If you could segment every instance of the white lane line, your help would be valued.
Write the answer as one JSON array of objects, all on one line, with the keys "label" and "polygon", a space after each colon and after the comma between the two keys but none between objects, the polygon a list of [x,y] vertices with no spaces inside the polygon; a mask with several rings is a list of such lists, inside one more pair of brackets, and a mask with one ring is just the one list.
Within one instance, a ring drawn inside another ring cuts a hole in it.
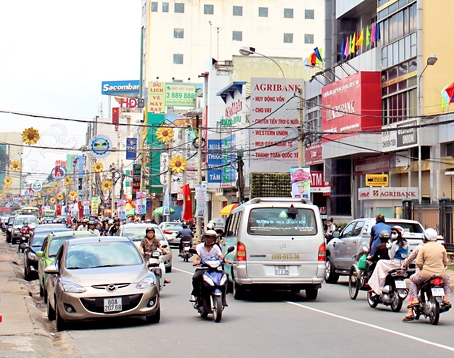
[{"label": "white lane line", "polygon": [[454,352],[454,347],[447,346],[442,344],[435,343],[430,341],[413,336],[396,331],[375,325],[367,323],[346,317],[324,311],[293,302],[285,301],[287,303],[303,308],[316,312],[337,318],[365,326],[372,328],[404,337],[410,339],[426,344],[430,345],[450,351]]},{"label": "white lane line", "polygon": [[179,271],[187,274],[193,275],[194,273],[195,272],[191,272],[184,270],[173,267],[173,270]]}]

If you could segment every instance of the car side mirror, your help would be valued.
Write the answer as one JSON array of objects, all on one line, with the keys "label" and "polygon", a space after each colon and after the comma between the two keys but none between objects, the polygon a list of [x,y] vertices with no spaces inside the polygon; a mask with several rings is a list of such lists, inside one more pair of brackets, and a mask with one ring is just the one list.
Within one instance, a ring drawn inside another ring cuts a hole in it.
[{"label": "car side mirror", "polygon": [[51,264],[49,265],[44,269],[44,273],[51,274],[58,274],[58,272],[57,268],[55,264]]},{"label": "car side mirror", "polygon": [[333,234],[333,238],[338,238],[340,236],[340,232],[338,231],[334,231]]},{"label": "car side mirror", "polygon": [[29,243],[22,243],[20,246],[20,248],[24,250],[24,249],[28,249],[31,247],[27,244]]},{"label": "car side mirror", "polygon": [[38,251],[37,250],[36,255],[38,258],[42,258],[44,253],[42,252],[44,251]]}]

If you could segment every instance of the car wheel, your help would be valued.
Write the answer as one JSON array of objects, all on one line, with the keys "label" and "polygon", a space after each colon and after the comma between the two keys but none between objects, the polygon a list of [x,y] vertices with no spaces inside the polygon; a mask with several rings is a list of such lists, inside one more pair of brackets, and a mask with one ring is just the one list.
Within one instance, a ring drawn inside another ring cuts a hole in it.
[{"label": "car wheel", "polygon": [[47,305],[47,316],[49,321],[52,321],[56,319],[56,314],[55,310],[51,307],[50,300],[48,300]]},{"label": "car wheel", "polygon": [[41,298],[42,296],[43,298],[44,292],[41,281],[39,283],[39,294]]},{"label": "car wheel", "polygon": [[148,316],[146,317],[146,321],[149,323],[159,323],[160,321],[160,307],[159,307],[153,316]]},{"label": "car wheel", "polygon": [[327,256],[326,260],[325,275],[325,281],[328,283],[337,283],[339,278],[339,274],[337,274],[334,272],[334,268],[332,265],[330,257],[331,256]]},{"label": "car wheel", "polygon": [[172,270],[172,266],[168,266],[170,267],[166,267],[165,271],[167,272],[165,273],[170,273]]},{"label": "car wheel", "polygon": [[6,241],[7,243],[11,243],[11,237],[8,235],[6,235]]},{"label": "car wheel", "polygon": [[25,258],[24,261],[24,279],[28,281],[32,280],[31,279],[31,276],[27,268],[27,262]]},{"label": "car wheel", "polygon": [[47,289],[43,287],[43,295],[44,303],[47,303],[48,298],[47,295]]},{"label": "car wheel", "polygon": [[306,295],[306,299],[309,300],[315,300],[317,297],[318,293],[318,289],[306,289],[305,291]]},{"label": "car wheel", "polygon": [[59,311],[58,305],[56,299],[55,302],[55,309],[56,323],[56,327],[57,331],[61,331],[65,330],[67,325],[65,321],[62,318]]}]

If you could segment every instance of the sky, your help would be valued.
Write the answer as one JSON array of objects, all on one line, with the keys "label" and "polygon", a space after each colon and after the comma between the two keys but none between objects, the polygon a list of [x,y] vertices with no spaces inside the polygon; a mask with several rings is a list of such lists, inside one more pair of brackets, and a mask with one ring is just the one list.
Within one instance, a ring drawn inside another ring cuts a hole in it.
[{"label": "sky", "polygon": [[90,121],[103,111],[106,118],[109,110],[107,96],[101,95],[101,81],[138,80],[140,73],[141,0],[80,0],[76,1],[62,0],[1,0],[0,8],[0,132],[22,132],[25,128],[32,127],[39,130],[41,137],[39,144],[50,147],[46,150],[29,147],[23,151],[23,172],[49,174],[55,160],[66,160],[67,151],[53,148],[79,148],[84,144],[87,125],[68,120],[45,119],[3,113],[10,112],[29,113],[55,117]]}]

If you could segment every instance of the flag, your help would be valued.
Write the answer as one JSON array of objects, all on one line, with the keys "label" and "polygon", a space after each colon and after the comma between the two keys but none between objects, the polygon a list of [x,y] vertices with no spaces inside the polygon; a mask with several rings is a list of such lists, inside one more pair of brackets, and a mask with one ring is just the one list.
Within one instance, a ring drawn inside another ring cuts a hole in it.
[{"label": "flag", "polygon": [[349,54],[350,48],[349,38],[348,35],[346,39],[345,49],[345,53],[344,54],[346,58]]},{"label": "flag", "polygon": [[309,57],[309,62],[314,66],[315,66],[317,62],[317,58],[315,53],[312,53]]},{"label": "flag", "polygon": [[187,184],[181,187],[181,188],[183,195],[183,200],[184,204],[183,215],[182,220],[185,222],[193,221],[192,208],[192,204],[191,193],[190,189],[189,184]]},{"label": "flag", "polygon": [[322,64],[323,62],[323,55],[322,48],[317,48],[318,52],[319,57],[320,55],[320,60],[317,56],[317,62],[318,64]]},{"label": "flag", "polygon": [[379,27],[378,23],[375,23],[375,42],[378,42],[379,38],[380,38],[379,33]]},{"label": "flag", "polygon": [[355,44],[356,50],[358,50],[360,46],[358,45],[358,41],[360,36],[360,32],[359,29],[356,33],[356,39]]},{"label": "flag", "polygon": [[367,26],[366,29],[366,46],[369,46],[370,44],[371,32],[370,34],[369,26]]},{"label": "flag", "polygon": [[345,57],[345,53],[344,55],[345,49],[345,41],[343,38],[342,42],[341,47],[340,53],[341,51],[341,56],[344,57]]},{"label": "flag", "polygon": [[318,61],[319,60],[321,62],[323,62],[323,59],[322,58],[319,50],[317,46],[314,50],[315,55]]},{"label": "flag", "polygon": [[375,41],[375,23],[372,23],[371,28],[371,42],[374,43]]},{"label": "flag", "polygon": [[356,46],[359,47],[363,46],[364,32],[362,28],[360,35],[359,35],[357,40],[356,42]]},{"label": "flag", "polygon": [[352,38],[351,44],[351,48],[350,52],[353,53],[355,53],[355,47],[356,39],[355,41],[356,35],[357,34],[353,33]]}]

